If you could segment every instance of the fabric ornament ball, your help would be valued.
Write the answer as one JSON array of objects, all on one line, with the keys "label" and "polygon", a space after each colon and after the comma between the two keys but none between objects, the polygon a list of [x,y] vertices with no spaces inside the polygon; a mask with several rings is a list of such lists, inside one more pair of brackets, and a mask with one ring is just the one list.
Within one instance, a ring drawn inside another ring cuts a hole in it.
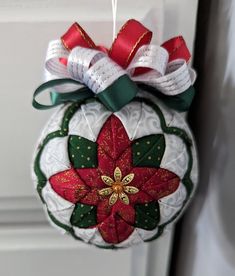
[{"label": "fabric ornament ball", "polygon": [[[113,110],[107,102],[98,97],[86,97],[63,103],[51,118],[42,132],[35,154],[33,165],[33,177],[35,185],[49,218],[53,225],[77,239],[104,248],[114,248],[127,247],[145,241],[151,241],[161,236],[168,227],[178,219],[194,194],[198,178],[197,157],[194,140],[185,118],[185,114],[173,109],[171,104],[167,105],[165,99],[154,94],[146,87],[142,85],[134,97],[117,110]],[[59,63],[66,67],[67,63],[60,59]],[[191,83],[188,92],[191,88]]]}]

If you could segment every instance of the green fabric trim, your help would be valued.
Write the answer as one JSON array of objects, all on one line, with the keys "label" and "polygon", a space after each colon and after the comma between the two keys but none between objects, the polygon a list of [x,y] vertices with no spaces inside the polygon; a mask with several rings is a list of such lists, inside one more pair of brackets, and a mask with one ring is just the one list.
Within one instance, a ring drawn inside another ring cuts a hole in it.
[{"label": "green fabric trim", "polygon": [[153,135],[145,136],[134,141],[132,145],[133,165],[136,167],[160,167],[161,161],[165,151],[165,139],[163,134],[156,134],[158,135]]},{"label": "green fabric trim", "polygon": [[47,179],[45,175],[42,171],[40,167],[40,160],[43,148],[42,146],[41,148],[38,152],[34,162],[34,170],[35,174],[37,177],[37,191],[43,203],[45,203],[45,202],[41,194],[42,194],[42,190],[45,185],[46,185]]},{"label": "green fabric trim", "polygon": [[118,111],[119,110],[124,106],[130,102],[136,95],[138,91],[138,87],[137,86],[128,76],[129,75],[124,75],[119,78],[111,85],[103,91],[97,94],[97,96],[104,105],[110,110],[114,112]]},{"label": "green fabric trim", "polygon": [[192,170],[193,164],[193,158],[191,148],[188,144],[187,148],[187,152],[189,157],[188,168],[182,180],[182,182],[185,186],[187,190],[187,193],[190,195],[192,192],[194,185],[191,179],[190,175]]},{"label": "green fabric trim", "polygon": [[87,228],[93,226],[95,226],[97,223],[96,218],[96,214],[97,210],[96,206],[92,206],[78,203],[75,207],[71,217],[70,221],[73,226],[76,226],[82,228]]},{"label": "green fabric trim", "polygon": [[75,239],[80,241],[84,241],[82,239],[75,235],[73,228],[67,225],[62,223],[55,218],[49,210],[47,210],[48,215],[53,223],[59,227],[63,229],[68,233]]},{"label": "green fabric trim", "polygon": [[69,158],[75,169],[76,168],[94,168],[98,166],[97,155],[97,145],[96,143],[89,140],[80,136],[72,135],[70,137],[69,135],[68,146]]},{"label": "green fabric trim", "polygon": [[73,231],[72,227],[69,226],[62,223],[55,218],[49,210],[48,209],[48,214],[53,223],[60,227],[61,228],[62,228],[66,231],[72,233],[70,232],[74,232]]},{"label": "green fabric trim", "polygon": [[159,91],[153,87],[147,85],[139,82],[138,87],[141,89],[150,93],[161,100],[162,100],[163,103],[170,108],[171,108],[180,112],[183,112],[188,111],[192,103],[193,99],[195,95],[195,90],[193,86],[191,86],[185,91],[179,94],[174,96],[170,96],[163,94]]},{"label": "green fabric trim", "polygon": [[144,204],[139,204],[135,205],[136,216],[135,219],[135,227],[141,228],[147,230],[152,230],[156,228],[160,220],[160,214],[159,205],[157,201],[153,201],[155,202],[152,202]]}]

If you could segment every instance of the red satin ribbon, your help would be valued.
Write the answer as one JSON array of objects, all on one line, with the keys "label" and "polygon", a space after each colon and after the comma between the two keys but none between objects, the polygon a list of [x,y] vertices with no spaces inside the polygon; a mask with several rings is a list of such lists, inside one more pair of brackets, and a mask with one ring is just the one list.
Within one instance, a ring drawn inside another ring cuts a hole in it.
[{"label": "red satin ribbon", "polygon": [[66,49],[71,50],[77,46],[88,48],[96,48],[96,45],[88,35],[78,23],[74,23],[68,30],[61,38],[62,41]]},{"label": "red satin ribbon", "polygon": [[132,20],[127,21],[125,25],[122,27],[117,36],[117,37],[113,43],[111,48],[109,52],[109,56],[117,63],[124,68],[126,68],[129,64],[139,48],[144,45],[149,44],[151,41],[152,36],[152,32],[150,31],[146,28],[139,22],[135,20],[131,19]]},{"label": "red satin ribbon", "polygon": [[182,36],[178,36],[170,39],[162,44],[161,46],[167,50],[169,54],[169,62],[176,59],[183,59],[187,61],[188,62],[191,57],[191,55],[188,49],[185,41],[183,37]]},{"label": "red satin ribbon", "polygon": [[[102,46],[97,46],[89,36],[84,30],[78,23],[74,23],[68,30],[61,38],[63,44],[68,50],[72,50],[74,47],[79,46],[87,48],[92,48],[100,50],[107,53],[111,59],[124,68],[128,66],[139,48],[144,45],[150,44],[152,36],[152,32],[149,30],[139,22],[133,19],[126,22],[119,32],[110,50]],[[161,45],[169,52],[169,61],[177,59],[183,59],[188,62],[191,56],[190,53],[182,36],[179,36],[172,38]],[[66,64],[65,59],[60,61]],[[137,73],[144,73],[141,70]]]}]

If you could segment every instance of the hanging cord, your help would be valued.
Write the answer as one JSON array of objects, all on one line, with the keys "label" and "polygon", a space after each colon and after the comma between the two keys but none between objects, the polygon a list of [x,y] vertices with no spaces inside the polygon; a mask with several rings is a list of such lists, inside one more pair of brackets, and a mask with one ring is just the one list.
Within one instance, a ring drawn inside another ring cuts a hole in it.
[{"label": "hanging cord", "polygon": [[113,23],[113,40],[115,39],[116,35],[116,27],[117,11],[117,4],[118,0],[112,0],[112,7]]}]

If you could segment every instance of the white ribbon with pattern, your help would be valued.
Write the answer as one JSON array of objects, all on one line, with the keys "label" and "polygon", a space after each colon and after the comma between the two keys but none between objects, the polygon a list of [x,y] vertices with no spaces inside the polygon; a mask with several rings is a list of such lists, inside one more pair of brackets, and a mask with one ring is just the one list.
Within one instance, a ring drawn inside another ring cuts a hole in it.
[{"label": "white ribbon with pattern", "polygon": [[[80,47],[76,47],[70,52],[65,48],[60,40],[50,41],[48,48],[45,65],[47,80],[58,78],[71,78],[78,81],[87,86],[96,94],[101,92],[109,86],[116,80],[124,74],[128,74],[133,81],[143,83],[151,86],[162,92],[163,94],[171,96],[177,95],[187,90],[194,82],[196,78],[196,74],[194,70],[190,68],[186,61],[182,59],[175,60],[168,63],[169,57],[168,53],[163,47],[155,45],[143,45],[137,52],[126,70],[122,68],[107,56],[107,54],[97,50]],[[70,92],[72,87],[75,89],[76,85],[62,85],[56,92]],[[152,69],[143,74],[135,76],[134,72],[138,68],[147,68]],[[61,62],[61,59],[67,59],[67,66]]]}]

